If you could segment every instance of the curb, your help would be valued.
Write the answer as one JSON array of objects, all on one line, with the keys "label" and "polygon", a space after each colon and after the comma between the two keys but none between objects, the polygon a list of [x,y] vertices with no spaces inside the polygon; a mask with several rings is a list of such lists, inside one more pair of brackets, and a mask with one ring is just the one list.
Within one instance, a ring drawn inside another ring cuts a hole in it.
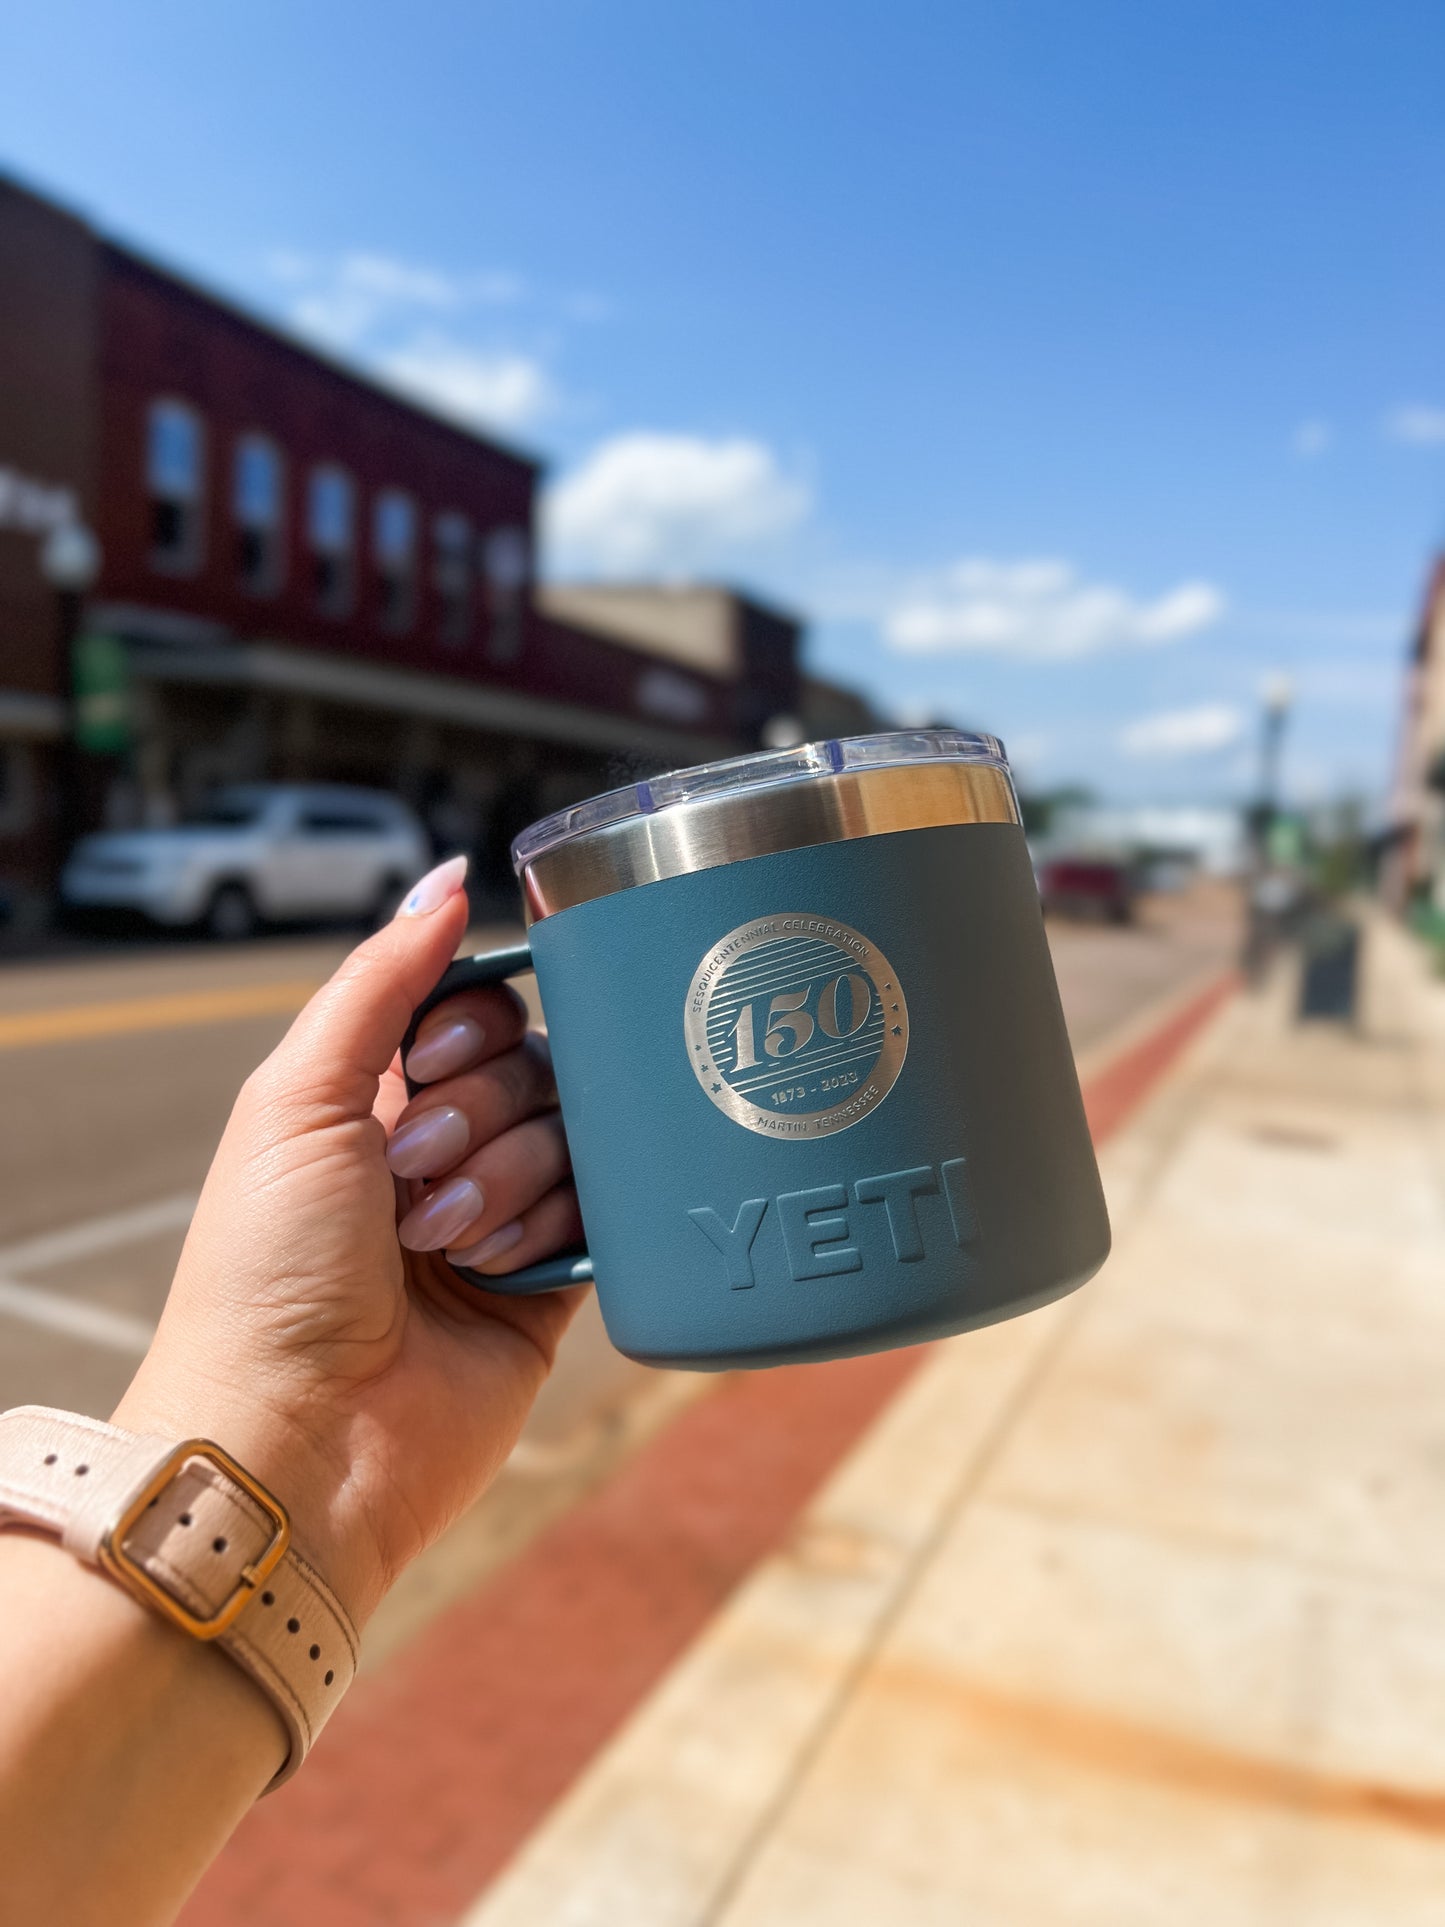
[{"label": "curb", "polygon": [[[685,1408],[602,1486],[552,1525],[479,1591],[451,1607],[348,1696],[305,1776],[251,1813],[181,1915],[182,1927],[237,1927],[261,1918],[271,1927],[447,1927],[468,1908],[754,1567],[781,1544],[808,1501],[928,1354],[919,1347],[857,1359],[730,1376]],[[1097,1145],[1118,1130],[1238,985],[1234,971],[1216,978],[1084,1080],[1085,1110]]]}]

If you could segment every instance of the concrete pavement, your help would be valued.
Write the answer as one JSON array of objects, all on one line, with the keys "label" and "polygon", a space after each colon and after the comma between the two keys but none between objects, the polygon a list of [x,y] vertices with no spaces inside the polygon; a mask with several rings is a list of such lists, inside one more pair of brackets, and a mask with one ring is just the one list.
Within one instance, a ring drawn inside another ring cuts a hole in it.
[{"label": "concrete pavement", "polygon": [[803,1514],[779,1551],[757,1568],[468,1916],[468,1927],[751,1927],[898,1922],[914,1927],[1157,1927],[1157,1922],[1362,1927],[1438,1927],[1445,1915],[1445,997],[1400,932],[1380,922],[1370,928],[1360,1032],[1290,1022],[1289,981],[1230,1005],[1103,1157],[1116,1231],[1115,1258],[1085,1293],[1027,1318],[938,1347]]}]

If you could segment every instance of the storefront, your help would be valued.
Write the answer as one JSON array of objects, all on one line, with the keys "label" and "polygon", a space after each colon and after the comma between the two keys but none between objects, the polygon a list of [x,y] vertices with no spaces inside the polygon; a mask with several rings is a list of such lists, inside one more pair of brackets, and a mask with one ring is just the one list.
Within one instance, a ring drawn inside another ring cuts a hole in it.
[{"label": "storefront", "polygon": [[[0,658],[0,902],[44,901],[69,838],[89,826],[166,822],[214,782],[237,779],[340,779],[396,791],[420,812],[439,847],[472,849],[484,873],[501,874],[508,837],[535,814],[641,772],[752,749],[771,716],[796,709],[798,624],[719,590],[743,646],[725,663],[682,661],[648,632],[541,608],[534,578],[535,460],[419,409],[106,239],[45,199],[0,180]],[[96,567],[84,590],[45,575],[46,538],[79,525],[93,533]]]}]

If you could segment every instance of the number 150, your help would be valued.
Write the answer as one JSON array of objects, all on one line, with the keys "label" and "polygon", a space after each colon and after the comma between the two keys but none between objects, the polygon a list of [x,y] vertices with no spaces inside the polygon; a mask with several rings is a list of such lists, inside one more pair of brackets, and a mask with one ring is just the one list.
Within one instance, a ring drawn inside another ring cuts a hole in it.
[{"label": "number 150", "polygon": [[[768,1005],[761,1048],[772,1060],[792,1056],[805,1049],[819,1028],[828,1038],[838,1040],[854,1036],[868,1020],[872,1002],[871,986],[857,973],[844,972],[824,982],[818,992],[816,1018],[807,1007],[813,986],[773,994]],[[736,1050],[734,1072],[746,1070],[758,1064],[754,1015],[761,999],[743,1004],[732,1029]]]}]

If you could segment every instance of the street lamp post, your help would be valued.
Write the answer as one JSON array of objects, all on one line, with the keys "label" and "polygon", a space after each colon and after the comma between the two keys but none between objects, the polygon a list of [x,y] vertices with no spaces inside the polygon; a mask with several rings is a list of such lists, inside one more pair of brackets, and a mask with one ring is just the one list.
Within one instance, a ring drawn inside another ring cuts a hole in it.
[{"label": "street lamp post", "polygon": [[56,596],[55,647],[55,684],[61,694],[63,706],[62,734],[57,761],[57,807],[56,811],[57,875],[77,835],[81,820],[82,769],[78,739],[74,655],[85,596],[98,577],[101,564],[101,547],[94,533],[82,523],[68,521],[51,530],[40,551],[40,570]]},{"label": "street lamp post", "polygon": [[1245,970],[1251,981],[1258,981],[1280,934],[1284,898],[1290,893],[1287,879],[1269,876],[1271,835],[1280,801],[1280,773],[1283,737],[1293,698],[1293,685],[1287,676],[1278,672],[1267,679],[1261,690],[1262,708],[1258,797],[1250,812],[1252,872],[1250,882],[1244,958]]},{"label": "street lamp post", "polygon": [[1258,834],[1261,852],[1267,851],[1270,830],[1278,810],[1280,768],[1283,736],[1293,701],[1293,684],[1288,676],[1278,673],[1267,678],[1262,690],[1262,727],[1258,815],[1259,827]]}]

